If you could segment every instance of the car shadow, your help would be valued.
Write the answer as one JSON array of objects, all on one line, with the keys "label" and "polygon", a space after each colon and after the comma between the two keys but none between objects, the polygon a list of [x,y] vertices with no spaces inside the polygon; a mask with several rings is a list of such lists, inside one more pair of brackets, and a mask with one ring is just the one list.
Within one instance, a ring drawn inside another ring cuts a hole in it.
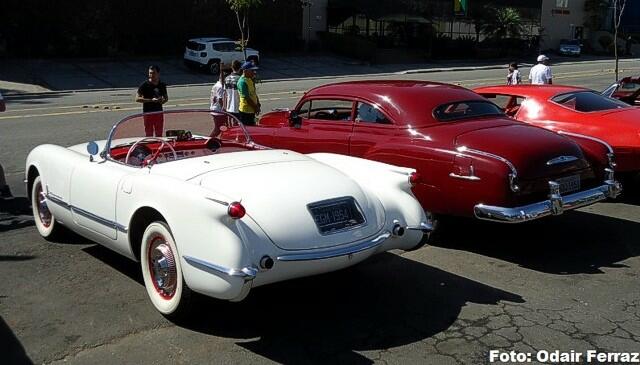
[{"label": "car shadow", "polygon": [[122,273],[134,281],[143,286],[144,286],[144,282],[140,268],[140,264],[123,256],[122,255],[100,245],[96,244],[82,249],[83,251],[102,262]]},{"label": "car shadow", "polygon": [[14,197],[16,198],[4,199],[0,198],[0,232],[4,232],[34,225],[32,213],[29,200],[24,197]]},{"label": "car shadow", "polygon": [[8,325],[0,315],[0,352],[3,365],[4,364],[20,365],[25,364],[33,364],[32,360],[27,355],[24,348],[16,336]]},{"label": "car shadow", "polygon": [[561,275],[578,274],[592,274],[603,273],[602,269],[626,267],[621,261],[640,255],[640,224],[632,221],[578,211],[566,213],[562,216],[546,218],[522,224],[509,225],[469,219],[450,219],[444,222],[442,230],[432,245],[467,251],[513,263],[526,268],[542,272]]},{"label": "car shadow", "polygon": [[364,364],[373,362],[357,352],[381,350],[421,341],[447,329],[456,321],[462,308],[468,303],[496,305],[501,301],[524,303],[523,297],[386,252],[354,267],[333,273],[285,282],[254,289],[247,299],[239,303],[223,302],[202,297],[197,306],[197,314],[178,324],[188,329],[211,335],[250,340],[238,342],[239,346],[279,363],[307,363],[312,362]]}]

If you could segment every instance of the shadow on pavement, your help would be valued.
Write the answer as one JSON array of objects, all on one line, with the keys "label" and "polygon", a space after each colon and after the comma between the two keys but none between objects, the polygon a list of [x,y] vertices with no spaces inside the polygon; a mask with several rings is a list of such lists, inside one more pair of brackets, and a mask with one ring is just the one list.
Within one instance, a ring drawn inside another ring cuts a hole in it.
[{"label": "shadow on pavement", "polygon": [[[96,244],[92,246],[84,248],[82,250],[102,262],[122,273],[134,281],[135,281],[144,287],[144,282],[140,268],[140,264],[129,259],[105,247]],[[89,241],[85,241],[85,243],[92,243]]]},{"label": "shadow on pavement", "polygon": [[247,299],[239,303],[222,302],[203,297],[197,305],[197,313],[188,321],[179,324],[189,329],[211,335],[252,340],[236,344],[278,363],[308,363],[314,359],[323,363],[367,364],[373,362],[356,351],[376,351],[421,341],[449,328],[457,319],[462,308],[469,302],[494,305],[501,301],[524,303],[523,299],[518,295],[485,285],[393,254],[384,253],[352,268],[329,274],[290,281],[254,289]]},{"label": "shadow on pavement", "polygon": [[4,199],[0,198],[0,232],[4,232],[29,226],[34,225],[32,213],[29,200],[24,197],[17,197],[9,199]]},{"label": "shadow on pavement", "polygon": [[464,250],[510,262],[529,269],[554,274],[590,274],[603,273],[602,268],[627,267],[619,262],[640,255],[640,223],[616,218],[575,211],[556,217],[551,217],[523,224],[510,225],[486,222],[468,219],[452,219],[445,221],[438,239],[432,245],[437,246]]},{"label": "shadow on pavement", "polygon": [[26,364],[34,364],[27,355],[24,348],[9,326],[8,326],[0,315],[0,359],[3,364],[19,365]]}]

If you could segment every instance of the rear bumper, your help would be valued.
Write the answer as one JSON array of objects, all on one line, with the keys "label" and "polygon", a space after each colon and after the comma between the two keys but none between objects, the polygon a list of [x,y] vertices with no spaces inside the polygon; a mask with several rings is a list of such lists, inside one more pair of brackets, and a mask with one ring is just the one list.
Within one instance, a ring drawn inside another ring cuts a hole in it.
[{"label": "rear bumper", "polygon": [[565,196],[560,195],[558,183],[550,182],[550,186],[551,192],[548,200],[543,201],[524,206],[509,208],[479,204],[474,207],[474,214],[479,219],[505,223],[519,223],[533,220],[552,215],[560,215],[566,210],[570,210],[585,206],[590,205],[608,198],[615,198],[621,193],[622,188],[619,182],[612,180],[606,180],[603,185],[588,190],[582,191]]}]

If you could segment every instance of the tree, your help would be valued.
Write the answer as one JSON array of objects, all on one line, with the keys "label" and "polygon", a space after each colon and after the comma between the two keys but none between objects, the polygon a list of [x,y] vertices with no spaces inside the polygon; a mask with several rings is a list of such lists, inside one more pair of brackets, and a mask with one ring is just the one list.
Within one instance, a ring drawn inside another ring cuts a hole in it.
[{"label": "tree", "polygon": [[262,0],[226,0],[231,9],[236,15],[238,26],[241,34],[240,45],[244,55],[245,60],[247,58],[246,51],[246,47],[249,41],[250,35],[250,29],[248,17],[250,9],[258,6],[262,4]]},{"label": "tree", "polygon": [[626,3],[626,0],[613,0],[612,3],[613,8],[614,34],[614,44],[615,66],[615,73],[616,81],[619,80],[619,67],[618,42],[618,31],[622,18]]},{"label": "tree", "polygon": [[523,32],[523,22],[517,9],[509,7],[501,8],[488,7],[485,9],[486,23],[483,27],[486,35],[500,40],[506,37],[519,37]]}]

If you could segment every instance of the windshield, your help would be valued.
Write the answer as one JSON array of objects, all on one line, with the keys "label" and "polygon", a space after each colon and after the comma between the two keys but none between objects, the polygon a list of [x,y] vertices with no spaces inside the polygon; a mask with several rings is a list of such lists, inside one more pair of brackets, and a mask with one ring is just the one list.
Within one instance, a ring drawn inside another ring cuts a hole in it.
[{"label": "windshield", "polygon": [[609,98],[591,91],[582,91],[578,92],[574,92],[557,95],[551,99],[554,102],[571,109],[582,112],[590,112],[624,108],[629,107],[629,105],[615,99]]},{"label": "windshield", "polygon": [[161,163],[224,152],[235,152],[264,148],[253,143],[246,129],[238,119],[228,113],[203,110],[191,110],[189,111],[168,111],[135,115],[124,119],[116,124],[110,134],[105,147],[108,156],[113,160],[130,165],[139,167],[157,163]]},{"label": "windshield", "polygon": [[475,118],[487,116],[500,116],[505,115],[497,105],[487,101],[477,100],[456,102],[441,105],[436,108],[433,113],[435,118],[444,122]]}]

